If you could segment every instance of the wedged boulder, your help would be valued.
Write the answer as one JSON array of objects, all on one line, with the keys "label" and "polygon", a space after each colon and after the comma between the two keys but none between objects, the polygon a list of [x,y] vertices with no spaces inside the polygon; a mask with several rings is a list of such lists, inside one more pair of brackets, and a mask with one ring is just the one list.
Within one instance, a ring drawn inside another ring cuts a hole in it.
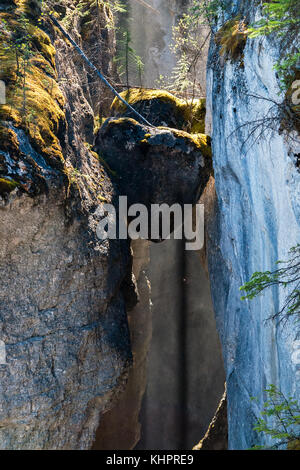
[{"label": "wedged boulder", "polygon": [[[152,124],[156,126],[165,126],[179,129],[194,133],[205,133],[205,120],[206,108],[205,99],[198,99],[182,100],[165,90],[134,88],[121,93],[121,96],[136,110],[141,114]],[[111,106],[112,114],[115,117],[126,117],[135,118],[134,114],[116,97]]]},{"label": "wedged boulder", "polygon": [[112,171],[115,181],[119,188],[120,194],[128,196],[128,204],[140,203],[145,205],[149,208],[151,204],[196,204],[212,172],[212,164],[210,142],[210,138],[203,134],[192,135],[175,129],[165,128],[152,128],[142,125],[130,118],[108,119],[99,131],[96,140],[96,148],[98,152],[104,159]]}]

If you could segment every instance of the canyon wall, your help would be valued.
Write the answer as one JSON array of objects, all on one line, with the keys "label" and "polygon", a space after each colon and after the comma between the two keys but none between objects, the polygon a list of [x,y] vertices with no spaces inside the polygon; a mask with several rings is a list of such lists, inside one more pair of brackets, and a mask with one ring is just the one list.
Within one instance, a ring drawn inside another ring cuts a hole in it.
[{"label": "canyon wall", "polygon": [[[101,243],[96,236],[98,201],[109,200],[116,194],[109,177],[91,148],[95,114],[99,103],[93,99],[95,77],[90,75],[76,53],[46,18],[41,24],[36,22],[40,14],[37,2],[1,2],[1,77],[7,85],[7,105],[1,107],[0,189],[0,337],[6,347],[6,362],[0,364],[0,448],[5,449],[86,449],[91,447],[100,418],[110,408],[124,389],[132,359],[124,285],[127,295],[135,290],[131,281],[131,258],[129,242],[116,240]],[[92,22],[87,33],[84,20],[76,14],[74,1],[56,5],[59,19],[67,22],[69,29],[78,42],[88,49],[91,33],[97,52],[92,58],[98,66],[104,67],[102,60],[106,63],[105,74],[112,75],[111,59],[114,53],[114,35],[107,27],[113,18],[107,7],[89,11],[89,2],[85,6]],[[3,44],[14,45],[15,35],[24,38],[22,15],[27,17],[28,37],[24,39],[31,51],[30,62],[31,72],[26,72],[26,95],[22,95],[22,88],[17,80],[17,61],[10,48],[3,49]],[[103,103],[108,96],[98,84],[98,97]],[[95,35],[99,27],[102,32],[95,45]]]},{"label": "canyon wall", "polygon": [[[213,309],[210,294],[209,281],[200,261],[199,252],[185,252],[180,241],[169,240],[161,244],[151,244],[149,264],[147,270],[152,289],[151,299],[152,303],[153,334],[149,353],[147,377],[147,387],[141,411],[141,440],[136,449],[173,449],[192,448],[204,434],[222,396],[224,388],[224,370],[219,340],[217,336]],[[169,81],[178,58],[172,51],[173,37],[172,29],[192,4],[191,0],[147,0],[149,8],[135,0],[127,0],[128,15],[120,15],[119,26],[130,31],[133,49],[140,55],[144,63],[143,86],[157,88],[160,75],[166,76]],[[197,72],[197,78],[205,93],[206,73],[206,56],[204,51],[200,66]],[[175,111],[167,110],[169,125],[175,127]],[[133,67],[130,68],[130,76],[135,85],[139,85],[139,80]],[[158,104],[157,115],[161,111]],[[141,109],[142,114],[148,111]]]},{"label": "canyon wall", "polygon": [[[131,251],[128,240],[98,240],[95,230],[100,219],[99,208],[103,202],[115,202],[119,192],[111,170],[103,159],[102,149],[94,146],[98,112],[107,113],[112,97],[46,15],[41,21],[39,1],[0,1],[0,30],[1,78],[6,86],[7,103],[1,106],[0,189],[1,224],[0,229],[0,329],[1,353],[5,347],[5,362],[1,354],[0,375],[0,447],[6,449],[113,449],[134,447],[139,439],[140,427],[138,416],[146,382],[146,361],[151,335],[150,287],[145,269],[148,262],[148,244],[133,244]],[[211,172],[211,159],[209,139],[196,139],[188,134],[175,131],[144,128],[133,121],[118,119],[116,123],[121,144],[116,150],[113,137],[104,149],[109,157],[114,147],[117,156],[122,146],[128,160],[122,172],[130,177],[138,151],[143,155],[145,184],[141,181],[140,190],[147,187],[149,198],[155,193],[160,203],[179,196],[176,187],[182,188],[183,200],[195,202]],[[80,14],[77,1],[56,2],[54,6],[55,15],[98,68],[113,82],[118,80],[112,60],[115,52],[114,20],[106,2],[95,3],[88,0],[80,2]],[[159,155],[166,168],[158,174],[162,185],[149,181],[146,160],[147,152]],[[210,400],[209,411],[201,421],[200,434],[213,413],[219,394],[217,387]],[[209,310],[209,319],[203,321],[203,333],[215,330],[211,306],[202,310],[203,318]],[[220,395],[222,391],[223,375],[219,346],[215,335],[215,342]],[[202,370],[195,355],[192,366],[199,367],[198,376],[204,382],[210,357]],[[215,385],[208,379],[201,396],[201,406],[204,411],[206,389]],[[28,57],[15,50],[16,41],[21,41],[25,51],[30,51]],[[137,135],[137,151],[132,153],[132,128]],[[156,304],[156,318],[164,314],[159,298]],[[176,374],[178,366],[176,359],[169,374]],[[178,313],[179,325],[186,312],[182,308]],[[193,383],[192,396],[198,396],[197,386]],[[171,308],[168,312],[168,322],[174,322]],[[132,180],[131,187],[135,198],[135,184]],[[197,424],[198,418],[195,413],[191,419]],[[177,357],[177,342],[172,354]],[[122,136],[120,121],[125,125]],[[177,170],[169,171],[174,162]],[[175,287],[168,284],[169,293]],[[204,291],[208,294],[207,282]]]},{"label": "canyon wall", "polygon": [[[178,269],[173,283],[166,286],[163,262],[181,264],[182,252],[171,244],[151,247],[148,272],[149,244],[133,245],[134,260],[127,240],[99,241],[95,232],[99,219],[99,203],[114,201],[118,193],[111,173],[94,144],[94,127],[99,108],[105,116],[112,98],[49,21],[37,24],[38,2],[0,1],[0,14],[6,25],[1,27],[1,78],[7,85],[7,106],[1,107],[0,188],[0,278],[0,339],[6,350],[6,362],[0,364],[0,447],[7,449],[83,449],[132,448],[138,442],[140,430],[138,415],[146,383],[146,359],[151,337],[151,317],[149,275],[154,278],[154,348],[150,355],[151,380],[143,411],[145,431],[165,434],[165,442],[152,441],[144,435],[142,445],[170,446],[168,434],[177,423],[183,426],[172,435],[174,448],[188,444],[196,429],[203,432],[222,393],[223,369],[207,283],[199,261],[199,277],[194,277],[197,267],[195,258],[188,260],[194,268]],[[273,104],[282,98],[273,66],[279,55],[279,45],[269,39],[245,40],[238,55],[220,55],[220,46],[212,39],[209,55],[207,77],[207,132],[212,135],[215,188],[211,179],[202,200],[206,206],[206,254],[213,304],[225,362],[228,400],[229,448],[246,449],[255,444],[268,444],[268,439],[252,430],[267,397],[262,390],[273,383],[287,396],[299,397],[299,326],[293,317],[282,322],[269,318],[278,311],[289,289],[275,287],[253,301],[241,301],[239,288],[256,271],[273,270],[278,259],[287,260],[289,249],[299,243],[300,198],[299,144],[272,126],[256,139],[251,132],[256,119],[264,119]],[[93,61],[111,80],[118,81],[112,60],[115,50],[113,18],[107,4],[91,6],[89,1],[80,2],[84,15],[76,15],[75,2],[67,1],[56,5],[56,14]],[[135,43],[151,54],[146,60],[147,85],[153,86],[158,74],[170,72],[174,63],[167,49],[174,20],[188,2],[155,2],[151,4],[161,15],[135,4],[132,31]],[[145,159],[151,146],[162,152],[160,136],[164,134],[174,146],[175,140],[193,156],[187,135],[152,130],[125,120],[130,152],[134,143]],[[25,22],[15,23],[16,8],[24,8],[30,27],[30,61],[34,73],[27,74],[26,93],[19,93],[20,62],[2,44],[14,44],[15,34],[22,36]],[[160,374],[171,384],[185,408],[177,410],[175,392],[167,412],[173,407],[168,427],[148,416],[161,414],[169,392],[160,389]],[[220,16],[217,28],[239,14],[250,22],[260,12],[248,8],[247,2],[238,1]],[[197,291],[197,281],[204,287],[201,296],[190,296],[190,290]],[[166,332],[171,330],[169,347],[163,343]],[[132,128],[142,137],[132,142]],[[188,337],[195,349],[192,355],[187,347]],[[170,308],[168,297],[181,303]],[[185,294],[189,296],[189,306],[181,300]],[[177,288],[187,282],[181,293]],[[161,401],[157,407],[155,401],[159,395]],[[182,186],[179,171],[178,188]],[[199,402],[191,403],[198,394]],[[166,359],[162,365],[161,351]],[[182,325],[188,334],[183,336]]]},{"label": "canyon wall", "polygon": [[149,279],[147,273],[147,269],[150,259],[149,241],[143,240],[133,240],[131,244],[133,259],[133,273],[136,280],[138,291],[138,304],[128,312],[128,319],[131,336],[131,347],[133,358],[133,367],[131,368],[125,390],[120,396],[115,405],[100,419],[100,423],[96,434],[96,438],[93,447],[94,450],[127,450],[134,448],[140,440],[141,430],[140,418],[139,416],[142,402],[148,378],[148,370],[147,365],[148,355],[152,334],[151,288]]},{"label": "canyon wall", "polygon": [[[268,318],[280,309],[289,290],[276,286],[253,301],[241,301],[239,288],[257,271],[275,270],[277,260],[287,260],[289,249],[299,243],[300,223],[300,175],[296,160],[299,153],[299,136],[294,139],[288,138],[276,128],[268,129],[257,139],[249,136],[257,120],[265,118],[274,102],[281,102],[284,96],[280,92],[277,78],[273,67],[279,56],[279,42],[264,37],[248,39],[239,57],[220,56],[220,46],[212,39],[208,61],[207,86],[207,128],[212,137],[216,196],[207,219],[208,261],[212,294],[217,324],[222,344],[227,380],[228,401],[229,447],[233,449],[246,449],[255,444],[270,444],[269,439],[252,430],[267,397],[263,390],[272,383],[287,396],[293,396],[299,399],[300,385],[299,341],[300,337],[299,325],[294,316],[282,322]],[[217,28],[239,14],[249,22],[259,17],[259,9],[250,9],[247,2],[237,1],[220,16]],[[257,401],[251,401],[251,397],[257,397]]]}]

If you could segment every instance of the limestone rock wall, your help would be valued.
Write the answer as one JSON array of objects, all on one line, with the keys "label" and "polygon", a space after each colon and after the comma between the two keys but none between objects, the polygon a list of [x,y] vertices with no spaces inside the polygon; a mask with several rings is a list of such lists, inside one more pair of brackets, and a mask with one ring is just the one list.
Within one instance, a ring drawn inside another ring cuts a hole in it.
[{"label": "limestone rock wall", "polygon": [[12,195],[5,204],[1,199],[0,259],[1,295],[1,339],[6,345],[6,364],[0,365],[1,387],[0,391],[1,415],[0,441],[2,449],[85,449],[91,446],[101,413],[109,407],[124,385],[131,362],[131,352],[125,305],[120,286],[126,270],[126,257],[120,246],[100,246],[91,234],[88,221],[84,216],[68,222],[65,209],[65,202],[59,191],[33,199],[28,196]]},{"label": "limestone rock wall", "polygon": [[[264,436],[255,434],[253,427],[267,398],[263,391],[269,384],[274,384],[287,396],[293,396],[299,400],[299,324],[292,318],[286,322],[266,319],[278,311],[287,294],[287,290],[276,287],[255,300],[241,302],[239,287],[245,283],[255,271],[274,270],[276,260],[288,260],[288,250],[300,241],[300,196],[299,191],[300,175],[296,163],[296,156],[299,152],[299,136],[296,140],[287,139],[275,129],[267,131],[258,139],[248,139],[252,121],[265,117],[272,104],[270,100],[279,101],[284,98],[279,92],[278,81],[273,67],[279,55],[279,46],[269,39],[257,38],[246,42],[242,57],[238,60],[220,57],[218,45],[212,39],[208,63],[207,87],[208,129],[212,136],[215,179],[217,199],[212,202],[215,207],[208,220],[208,262],[213,299],[219,333],[221,338],[227,378],[229,433],[229,448],[234,449],[246,449],[255,444],[265,444]],[[250,10],[244,2],[237,2],[219,20],[219,25],[240,13],[250,21],[259,16],[259,10]],[[251,401],[250,397],[258,397],[258,402]],[[241,126],[248,122],[250,126]]]}]

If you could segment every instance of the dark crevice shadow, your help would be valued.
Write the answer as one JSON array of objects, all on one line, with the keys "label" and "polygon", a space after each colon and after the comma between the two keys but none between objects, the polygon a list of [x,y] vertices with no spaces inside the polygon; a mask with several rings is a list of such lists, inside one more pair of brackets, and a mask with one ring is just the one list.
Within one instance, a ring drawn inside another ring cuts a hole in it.
[{"label": "dark crevice shadow", "polygon": [[187,436],[187,414],[188,402],[187,404],[188,396],[187,392],[188,390],[188,373],[187,350],[187,322],[186,311],[187,307],[186,288],[186,267],[185,244],[185,240],[182,240],[180,246],[180,251],[179,255],[180,259],[181,285],[180,293],[181,297],[180,302],[180,313],[178,321],[178,338],[179,354],[178,375],[179,379],[178,390],[178,401],[180,405],[180,440],[178,449],[182,449],[183,450],[187,448],[187,444],[186,440]]},{"label": "dark crevice shadow", "polygon": [[167,240],[159,244],[151,244],[151,258],[148,271],[148,275],[152,288],[152,319],[153,331],[148,363],[147,380],[147,390],[144,397],[140,414],[141,438],[135,449],[172,450],[190,450],[204,435],[223,394],[225,377],[220,345],[210,295],[209,282],[200,261],[199,253],[185,250],[185,242],[181,240]]}]

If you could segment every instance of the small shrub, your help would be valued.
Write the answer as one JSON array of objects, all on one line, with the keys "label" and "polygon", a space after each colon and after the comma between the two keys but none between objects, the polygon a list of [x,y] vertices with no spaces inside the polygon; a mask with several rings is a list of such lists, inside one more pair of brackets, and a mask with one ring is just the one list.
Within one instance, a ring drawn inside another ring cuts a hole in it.
[{"label": "small shrub", "polygon": [[299,316],[300,312],[300,244],[299,244],[289,250],[290,258],[288,261],[277,261],[282,267],[274,271],[259,272],[255,272],[252,276],[250,280],[239,288],[247,293],[241,298],[242,300],[249,299],[251,300],[259,295],[266,289],[273,286],[282,286],[285,288],[293,286],[292,290],[287,296],[281,309],[275,316],[283,316],[286,318],[292,316]]},{"label": "small shrub", "polygon": [[294,79],[294,73],[299,67],[300,55],[298,46],[299,42],[300,25],[299,4],[299,0],[277,0],[263,3],[263,13],[264,17],[249,28],[249,37],[254,38],[260,36],[276,35],[281,41],[282,51],[281,56],[275,66],[279,75],[281,87],[284,91],[288,89]]},{"label": "small shrub", "polygon": [[[268,447],[268,449],[277,449],[300,450],[300,405],[293,397],[286,398],[282,392],[277,389],[274,385],[270,385],[265,391],[267,394],[268,400],[264,404],[264,409],[261,414],[263,416],[257,422],[254,428],[255,431],[266,434],[276,441],[272,446]],[[273,418],[272,425],[269,425],[265,419],[266,417]],[[252,449],[257,450],[265,449],[267,447],[260,446],[256,446]]]}]

